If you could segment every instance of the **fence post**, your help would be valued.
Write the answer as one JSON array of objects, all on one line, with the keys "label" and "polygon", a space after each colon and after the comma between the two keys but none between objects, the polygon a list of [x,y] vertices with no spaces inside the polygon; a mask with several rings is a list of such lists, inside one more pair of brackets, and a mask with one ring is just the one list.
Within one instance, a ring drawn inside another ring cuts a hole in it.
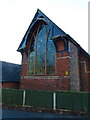
[{"label": "fence post", "polygon": [[23,94],[23,106],[25,106],[25,99],[26,91],[24,89]]},{"label": "fence post", "polygon": [[53,93],[53,109],[56,110],[56,93]]}]

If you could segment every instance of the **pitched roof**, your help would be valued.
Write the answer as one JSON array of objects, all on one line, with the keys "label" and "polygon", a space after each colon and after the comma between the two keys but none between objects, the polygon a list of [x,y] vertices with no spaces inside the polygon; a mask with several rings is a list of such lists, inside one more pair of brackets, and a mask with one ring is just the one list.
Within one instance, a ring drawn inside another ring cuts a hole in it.
[{"label": "pitched roof", "polygon": [[69,40],[75,45],[81,49],[79,50],[81,50],[87,55],[90,57],[90,55],[76,42],[71,36],[67,34],[53,22],[42,12],[38,9],[32,21],[25,34],[21,42],[21,43],[18,48],[17,51],[21,52],[22,50],[26,48],[26,43],[29,37],[30,37],[30,33],[33,29],[34,30],[36,24],[37,26],[38,22],[42,20],[43,21],[46,23],[53,34],[51,37],[58,36],[62,36],[68,39]]},{"label": "pitched roof", "polygon": [[[67,34],[56,25],[54,24],[56,23],[54,23],[43,13],[38,9],[32,21],[25,34],[20,45],[19,46],[17,50],[18,51],[20,52],[23,48],[24,50],[26,46],[26,42],[29,36],[30,32],[34,27],[35,24],[38,24],[39,21],[43,21],[47,24],[49,24],[48,28],[49,26],[49,30],[50,28],[52,31],[53,27],[55,29],[54,34],[54,35],[58,35],[56,34],[60,35],[64,35]],[[55,32],[56,30],[57,32],[58,33]]]},{"label": "pitched roof", "polygon": [[19,82],[20,78],[21,66],[21,65],[11,63],[0,61],[0,82]]}]

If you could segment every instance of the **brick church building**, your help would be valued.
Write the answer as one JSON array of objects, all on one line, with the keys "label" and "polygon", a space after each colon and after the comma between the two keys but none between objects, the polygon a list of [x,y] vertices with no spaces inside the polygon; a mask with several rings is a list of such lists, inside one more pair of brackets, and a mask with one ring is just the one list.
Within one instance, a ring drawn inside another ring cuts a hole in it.
[{"label": "brick church building", "polygon": [[60,28],[54,23],[43,13],[39,10],[38,9],[28,29],[25,34],[21,43],[19,46],[17,51],[21,52],[22,58],[22,67],[21,72],[20,89],[31,89],[50,90],[59,90],[78,91],[90,91],[90,55],[74,40],[71,36],[67,34]]}]

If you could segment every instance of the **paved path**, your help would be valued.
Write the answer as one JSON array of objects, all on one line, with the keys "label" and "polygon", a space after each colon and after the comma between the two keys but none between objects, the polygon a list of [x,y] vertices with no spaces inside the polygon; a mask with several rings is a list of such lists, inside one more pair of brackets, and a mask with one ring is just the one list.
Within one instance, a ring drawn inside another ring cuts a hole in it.
[{"label": "paved path", "polygon": [[[55,114],[51,113],[44,113],[32,112],[28,112],[16,110],[6,109],[2,109],[2,118],[5,118],[3,119],[7,118],[74,118],[76,120],[78,118],[84,118],[79,120],[90,120],[90,118],[82,117],[78,116],[66,115],[61,115],[57,114],[53,113]],[[11,120],[12,119],[10,119],[10,120]],[[70,119],[70,120],[71,120],[72,119]]]}]

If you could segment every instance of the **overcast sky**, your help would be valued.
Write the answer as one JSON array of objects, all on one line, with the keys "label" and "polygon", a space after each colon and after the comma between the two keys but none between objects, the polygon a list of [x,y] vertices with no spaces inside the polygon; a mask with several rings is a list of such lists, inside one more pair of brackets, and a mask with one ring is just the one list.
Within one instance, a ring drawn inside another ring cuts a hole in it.
[{"label": "overcast sky", "polygon": [[44,13],[57,25],[65,32],[68,34],[76,41],[88,52],[88,0],[0,0],[0,59],[1,61],[5,61],[13,63],[17,63],[20,64],[21,62],[21,55],[20,53],[16,51],[24,35],[34,16],[37,10],[38,9],[39,9]]}]

